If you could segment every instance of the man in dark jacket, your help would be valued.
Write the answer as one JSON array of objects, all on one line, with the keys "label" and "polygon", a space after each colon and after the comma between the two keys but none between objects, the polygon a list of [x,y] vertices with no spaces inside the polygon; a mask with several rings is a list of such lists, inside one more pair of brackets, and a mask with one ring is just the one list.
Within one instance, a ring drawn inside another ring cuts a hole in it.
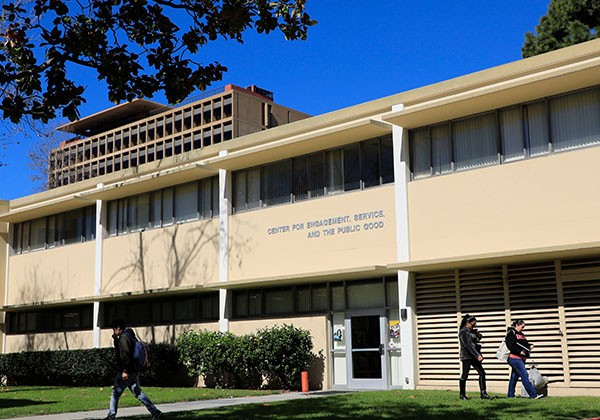
[{"label": "man in dark jacket", "polygon": [[148,410],[151,414],[153,420],[159,419],[162,414],[142,390],[139,385],[139,374],[134,367],[133,352],[134,346],[137,339],[132,329],[126,327],[126,322],[122,319],[117,319],[112,322],[113,336],[115,350],[117,371],[111,396],[109,412],[105,420],[115,420],[117,412],[119,400],[125,388],[129,388],[133,394]]}]

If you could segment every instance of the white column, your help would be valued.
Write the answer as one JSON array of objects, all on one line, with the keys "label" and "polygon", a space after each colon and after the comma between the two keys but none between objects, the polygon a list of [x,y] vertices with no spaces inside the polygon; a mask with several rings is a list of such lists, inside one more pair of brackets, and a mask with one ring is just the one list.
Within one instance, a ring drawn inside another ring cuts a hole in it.
[{"label": "white column", "polygon": [[[219,280],[222,282],[227,282],[229,277],[228,263],[229,249],[229,234],[228,223],[231,212],[231,174],[227,170],[219,169],[219,197],[220,201],[219,206],[219,259],[220,263],[219,268]],[[229,318],[231,301],[228,298],[230,294],[227,289],[219,289],[219,330],[226,333],[229,329]],[[225,150],[219,153],[220,156],[225,156],[229,153]]]},{"label": "white column", "polygon": [[[103,251],[103,241],[105,234],[105,218],[106,212],[102,200],[96,200],[96,227],[95,250],[95,261],[94,284],[94,296],[97,297],[101,295],[102,279]],[[93,348],[99,348],[101,344],[100,341],[101,332],[100,323],[100,303],[96,301],[93,304]],[[103,188],[104,184],[100,183],[96,185],[98,189]]]},{"label": "white column", "polygon": [[[411,174],[407,163],[408,159],[408,130],[398,126],[393,126],[393,141],[395,189],[397,258],[398,262],[406,262],[410,260],[409,243],[408,202],[407,185]],[[413,289],[413,282],[409,273],[404,271],[398,271],[398,291],[399,295],[401,354],[402,384],[404,389],[415,389],[416,362],[415,351],[416,335],[414,318]],[[392,106],[392,111],[400,111],[404,108],[403,104]]]},{"label": "white column", "polygon": [[[5,292],[4,306],[8,305],[9,281],[9,266],[11,251],[11,239],[13,236],[14,223],[10,223],[8,226],[7,233],[6,253],[5,258],[5,279],[4,294]],[[5,332],[7,327],[6,324],[7,318],[5,312],[4,319],[5,325],[2,340],[2,348],[1,350],[3,354],[6,353],[6,334]]]}]

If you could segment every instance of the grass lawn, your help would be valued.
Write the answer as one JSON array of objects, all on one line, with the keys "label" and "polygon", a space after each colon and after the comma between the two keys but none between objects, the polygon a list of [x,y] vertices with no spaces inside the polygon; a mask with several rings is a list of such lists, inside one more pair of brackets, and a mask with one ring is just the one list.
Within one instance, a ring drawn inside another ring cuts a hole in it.
[{"label": "grass lawn", "polygon": [[[36,387],[10,387],[0,387],[0,419],[28,416],[103,409],[108,409],[110,399],[111,387],[99,388]],[[163,388],[143,387],[144,392],[152,399],[155,404],[222,398],[251,396],[272,394],[272,391],[230,390],[222,390],[199,388]],[[126,389],[120,400],[119,407],[135,406],[140,405],[139,401],[132,395],[130,391]]]},{"label": "grass lawn", "polygon": [[600,416],[600,398],[586,397],[557,397],[538,400],[497,398],[491,401],[484,401],[474,398],[468,401],[458,400],[457,392],[443,391],[382,391],[378,392],[363,392],[334,395],[329,397],[289,401],[269,404],[233,406],[216,410],[205,410],[181,413],[169,413],[164,416],[165,420],[196,419],[210,420],[215,419],[313,419],[393,419],[478,420],[519,420],[540,419],[547,420],[582,419]]},{"label": "grass lawn", "polygon": [[[469,401],[458,400],[456,391],[380,391],[337,394],[329,396],[263,404],[247,404],[216,409],[164,414],[164,420],[199,419],[267,419],[271,420],[318,419],[368,419],[503,420],[523,420],[536,419],[545,420],[586,419],[600,416],[600,398],[588,397],[551,397],[539,400],[498,398],[491,401],[484,401],[474,398]],[[79,411],[108,408],[110,389],[74,388],[10,387],[0,393],[0,418],[74,411]],[[169,402],[266,394],[265,392],[179,388],[148,388],[144,389],[157,405]],[[127,390],[123,397],[120,406],[139,405]],[[146,420],[148,415],[136,417]]]}]

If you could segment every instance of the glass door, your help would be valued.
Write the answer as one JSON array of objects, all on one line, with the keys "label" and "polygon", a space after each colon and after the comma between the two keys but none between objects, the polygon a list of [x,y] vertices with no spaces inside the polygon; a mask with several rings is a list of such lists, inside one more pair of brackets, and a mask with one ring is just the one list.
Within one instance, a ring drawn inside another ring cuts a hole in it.
[{"label": "glass door", "polygon": [[388,389],[387,377],[386,348],[385,341],[386,319],[384,310],[360,310],[346,313],[345,327],[349,340],[346,350],[347,354],[348,387],[352,389]]}]

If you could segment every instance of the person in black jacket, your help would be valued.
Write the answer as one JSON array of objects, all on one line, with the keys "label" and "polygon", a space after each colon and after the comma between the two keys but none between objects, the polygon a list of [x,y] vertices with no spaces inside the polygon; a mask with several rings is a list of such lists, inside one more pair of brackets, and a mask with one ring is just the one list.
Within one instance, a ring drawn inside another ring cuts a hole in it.
[{"label": "person in black jacket", "polygon": [[117,412],[119,399],[126,388],[129,388],[133,394],[148,410],[152,416],[153,420],[159,419],[162,414],[142,390],[139,384],[139,374],[134,367],[133,354],[134,345],[137,340],[135,334],[131,328],[126,328],[126,322],[122,319],[117,319],[112,322],[113,336],[115,351],[117,371],[111,396],[109,411],[106,420],[115,420]]},{"label": "person in black jacket", "polygon": [[525,321],[520,319],[513,321],[512,326],[508,328],[505,340],[506,345],[510,351],[507,361],[511,368],[511,374],[508,387],[508,398],[515,398],[515,390],[517,381],[520,377],[524,387],[531,398],[538,399],[543,397],[543,394],[537,394],[537,391],[530,381],[525,365],[526,358],[530,356],[530,352],[533,346],[527,339],[523,331],[525,328]]},{"label": "person in black jacket", "polygon": [[462,319],[459,331],[460,351],[460,358],[462,366],[462,374],[459,381],[460,399],[465,400],[471,399],[466,394],[466,386],[469,373],[471,367],[475,368],[479,375],[479,379],[480,395],[481,399],[494,399],[486,393],[486,374],[482,365],[483,357],[481,353],[481,348],[480,341],[482,336],[475,327],[477,322],[476,317],[466,314]]}]

